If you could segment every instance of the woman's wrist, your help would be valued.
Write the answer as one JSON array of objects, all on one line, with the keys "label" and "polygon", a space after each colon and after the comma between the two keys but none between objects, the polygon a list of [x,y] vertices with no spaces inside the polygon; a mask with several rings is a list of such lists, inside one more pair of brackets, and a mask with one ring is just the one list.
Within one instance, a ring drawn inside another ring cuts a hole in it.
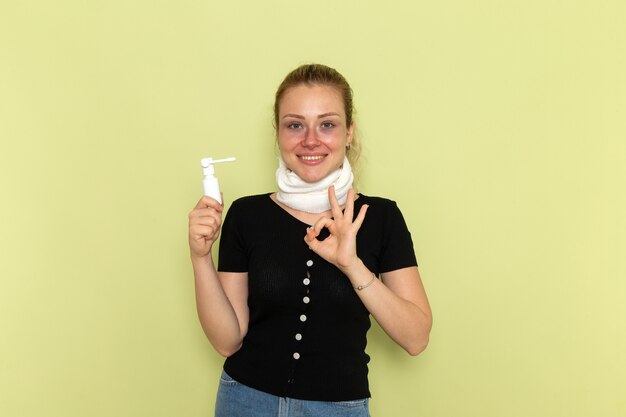
[{"label": "woman's wrist", "polygon": [[347,276],[351,283],[354,288],[358,290],[363,289],[367,287],[373,283],[372,278],[376,276],[369,270],[361,260],[358,256],[356,260],[351,267],[341,269],[343,273]]},{"label": "woman's wrist", "polygon": [[372,274],[372,276],[370,280],[365,284],[358,285],[353,288],[356,290],[361,291],[367,288],[374,283],[374,282],[376,278],[375,274]]},{"label": "woman's wrist", "polygon": [[209,266],[213,266],[213,264],[212,251],[209,251],[209,253],[205,255],[198,255],[191,253],[190,257],[193,266],[196,267]]}]

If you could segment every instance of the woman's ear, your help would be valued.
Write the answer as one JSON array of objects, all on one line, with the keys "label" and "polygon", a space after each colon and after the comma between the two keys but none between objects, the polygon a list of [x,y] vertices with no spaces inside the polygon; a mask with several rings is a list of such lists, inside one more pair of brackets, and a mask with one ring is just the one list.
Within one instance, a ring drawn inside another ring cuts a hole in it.
[{"label": "woman's ear", "polygon": [[351,145],[355,127],[355,124],[353,120],[352,122],[348,128],[347,135],[346,146],[350,146]]}]

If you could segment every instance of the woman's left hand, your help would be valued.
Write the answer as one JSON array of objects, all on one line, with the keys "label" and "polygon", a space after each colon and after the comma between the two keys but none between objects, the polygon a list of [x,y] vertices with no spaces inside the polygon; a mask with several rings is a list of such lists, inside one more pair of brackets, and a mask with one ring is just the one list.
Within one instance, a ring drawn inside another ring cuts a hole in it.
[{"label": "woman's left hand", "polygon": [[[344,272],[355,266],[358,259],[356,251],[356,235],[364,220],[368,205],[363,205],[360,210],[357,217],[353,220],[355,194],[352,188],[349,190],[344,212],[341,210],[334,191],[334,186],[330,186],[328,191],[330,204],[331,208],[332,218],[322,217],[316,221],[314,225],[308,228],[304,239],[309,248],[327,261],[333,264]],[[321,241],[316,239],[323,228],[327,228],[331,235]]]}]

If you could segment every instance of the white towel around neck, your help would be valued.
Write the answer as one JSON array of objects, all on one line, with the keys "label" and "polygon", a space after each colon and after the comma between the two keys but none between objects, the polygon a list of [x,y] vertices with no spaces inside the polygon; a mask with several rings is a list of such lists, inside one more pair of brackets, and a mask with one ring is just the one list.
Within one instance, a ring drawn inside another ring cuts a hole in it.
[{"label": "white towel around neck", "polygon": [[307,182],[303,180],[294,172],[288,169],[283,161],[282,157],[279,157],[279,166],[276,172],[276,179],[279,190],[277,194],[277,200],[282,203],[291,208],[309,213],[320,213],[330,209],[330,204],[328,196],[328,188],[333,184],[339,205],[343,205],[347,200],[348,191],[352,186],[354,178],[351,167],[347,158],[345,156],[342,166],[319,181],[312,183]]}]

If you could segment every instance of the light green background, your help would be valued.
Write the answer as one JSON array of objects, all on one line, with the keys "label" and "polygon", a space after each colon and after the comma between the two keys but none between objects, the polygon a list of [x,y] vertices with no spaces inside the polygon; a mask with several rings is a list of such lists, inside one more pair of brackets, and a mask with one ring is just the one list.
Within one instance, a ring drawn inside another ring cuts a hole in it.
[{"label": "light green background", "polygon": [[358,125],[365,148],[361,192],[396,199],[410,226],[435,319],[429,349],[412,359],[375,327],[369,336],[373,416],[484,417],[617,417],[626,415],[626,222],[626,3],[620,0],[432,1],[171,1],[2,1],[0,10],[0,415],[4,417],[210,416],[221,362],[204,337],[196,317],[186,238],[187,215],[201,194],[199,158],[237,156],[237,163],[217,167],[226,202],[243,195],[271,191],[276,163],[271,122],[272,94],[285,73],[301,63],[321,62],[338,68],[355,89]]}]

